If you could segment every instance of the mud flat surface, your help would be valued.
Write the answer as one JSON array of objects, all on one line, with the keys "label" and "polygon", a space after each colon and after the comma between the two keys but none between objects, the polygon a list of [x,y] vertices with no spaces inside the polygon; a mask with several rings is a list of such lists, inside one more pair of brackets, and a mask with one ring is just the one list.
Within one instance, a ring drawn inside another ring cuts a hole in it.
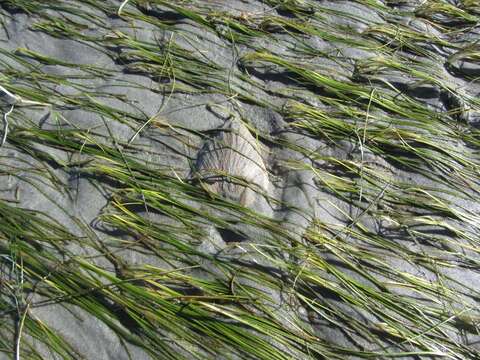
[{"label": "mud flat surface", "polygon": [[480,357],[479,337],[480,129],[480,9],[476,0],[427,1],[391,0],[323,1],[304,0],[224,1],[0,0],[0,98],[3,116],[0,158],[0,359],[472,359]]}]

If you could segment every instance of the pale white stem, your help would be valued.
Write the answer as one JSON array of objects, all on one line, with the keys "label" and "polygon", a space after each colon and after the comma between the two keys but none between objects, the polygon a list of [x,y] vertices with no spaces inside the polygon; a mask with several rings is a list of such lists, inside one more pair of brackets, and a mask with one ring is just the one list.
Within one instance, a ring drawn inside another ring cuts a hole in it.
[{"label": "pale white stem", "polygon": [[27,303],[23,314],[20,320],[20,324],[19,325],[17,339],[16,338],[15,358],[16,360],[20,360],[21,359],[20,354],[20,347],[22,334],[25,320],[26,317],[29,309],[30,303]]},{"label": "pale white stem", "polygon": [[121,14],[121,13],[123,9],[127,4],[130,0],[125,0],[120,6],[117,12],[117,14],[120,18]]},{"label": "pale white stem", "polygon": [[0,144],[0,148],[3,147],[4,143],[6,142],[9,126],[8,116],[11,114],[14,109],[15,104],[12,104],[10,110],[4,114],[3,121],[4,119],[4,129],[2,139]]}]

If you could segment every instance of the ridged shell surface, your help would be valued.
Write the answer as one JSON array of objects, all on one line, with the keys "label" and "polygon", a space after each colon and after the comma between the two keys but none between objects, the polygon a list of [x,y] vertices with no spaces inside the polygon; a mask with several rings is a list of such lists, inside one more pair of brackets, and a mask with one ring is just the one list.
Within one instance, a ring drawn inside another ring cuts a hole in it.
[{"label": "ridged shell surface", "polygon": [[[257,142],[246,127],[238,120],[231,120],[220,130],[218,135],[206,142],[199,153],[196,164],[196,175],[209,190],[232,200],[237,201],[243,205],[248,206],[255,200],[255,185],[265,192],[267,191],[269,182],[268,175],[264,162],[261,156]],[[237,183],[242,181],[254,186],[244,186]]]}]

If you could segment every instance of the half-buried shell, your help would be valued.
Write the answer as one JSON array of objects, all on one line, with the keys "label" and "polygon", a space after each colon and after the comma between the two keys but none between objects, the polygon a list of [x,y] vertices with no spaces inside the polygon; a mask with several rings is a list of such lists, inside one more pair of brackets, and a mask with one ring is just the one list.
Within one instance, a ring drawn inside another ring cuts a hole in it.
[{"label": "half-buried shell", "polygon": [[255,199],[255,194],[258,190],[267,192],[269,182],[267,169],[260,154],[259,145],[246,127],[238,120],[234,119],[229,121],[223,128],[219,129],[219,134],[206,142],[200,151],[196,163],[196,177],[207,189],[228,199],[236,201],[245,206],[251,205]]}]

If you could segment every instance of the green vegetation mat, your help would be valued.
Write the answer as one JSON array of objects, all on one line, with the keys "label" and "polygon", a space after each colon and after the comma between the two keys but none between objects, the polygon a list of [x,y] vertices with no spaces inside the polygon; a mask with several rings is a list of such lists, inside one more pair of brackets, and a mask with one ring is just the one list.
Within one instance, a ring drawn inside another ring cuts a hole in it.
[{"label": "green vegetation mat", "polygon": [[[373,0],[339,1],[289,0],[247,1],[129,0],[0,0],[0,94],[3,101],[3,136],[0,159],[0,357],[20,359],[272,359],[480,359],[479,335],[480,195],[480,8],[476,0],[443,1]],[[198,152],[226,119],[236,119],[248,128],[262,152],[273,189],[257,195],[259,205],[248,207],[213,193],[193,176]]]}]

